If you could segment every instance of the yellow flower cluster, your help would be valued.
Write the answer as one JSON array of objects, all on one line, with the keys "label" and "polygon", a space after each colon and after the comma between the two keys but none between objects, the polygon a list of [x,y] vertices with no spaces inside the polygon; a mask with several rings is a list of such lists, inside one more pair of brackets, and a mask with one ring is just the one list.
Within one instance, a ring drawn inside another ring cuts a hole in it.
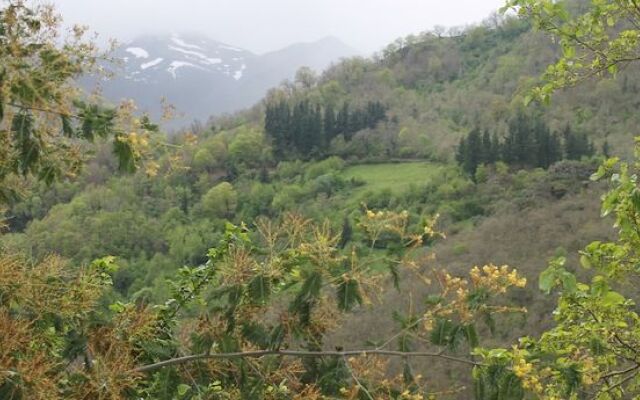
[{"label": "yellow flower cluster", "polygon": [[148,146],[149,142],[148,141],[148,135],[146,134],[139,134],[136,132],[130,132],[127,138],[129,143],[133,146],[144,146],[142,147]]},{"label": "yellow flower cluster", "polygon": [[[526,278],[519,276],[517,271],[506,266],[498,267],[490,263],[480,268],[476,266],[470,271],[470,279],[455,277],[444,271],[440,274],[438,279],[442,289],[440,296],[443,300],[423,314],[423,326],[426,331],[431,331],[437,318],[456,316],[461,322],[468,322],[473,320],[478,311],[477,306],[473,307],[469,301],[470,295],[476,289],[481,288],[492,294],[503,294],[511,287],[524,287],[526,283]],[[518,311],[519,312],[526,312],[526,310],[507,307],[485,305],[484,310],[494,313]]]},{"label": "yellow flower cluster", "polygon": [[582,376],[581,374],[582,382],[586,385],[591,385],[595,384],[598,380],[599,371],[594,362],[594,359],[591,357],[587,357],[582,360],[582,369],[581,367]]},{"label": "yellow flower cluster", "polygon": [[405,400],[422,400],[424,399],[423,395],[419,394],[413,394],[408,390],[406,390],[400,394],[400,399]]},{"label": "yellow flower cluster", "polygon": [[442,232],[436,230],[435,227],[440,216],[441,215],[437,214],[435,216],[428,221],[425,225],[424,230],[424,234],[427,236],[431,238],[440,237],[444,239],[446,239],[446,235]]},{"label": "yellow flower cluster", "polygon": [[542,393],[544,389],[542,384],[537,376],[533,373],[534,371],[533,364],[529,363],[523,358],[517,358],[514,363],[512,369],[515,375],[522,380],[522,384],[524,388],[537,393]]},{"label": "yellow flower cluster", "polygon": [[527,280],[519,275],[516,269],[511,269],[506,265],[499,267],[492,264],[482,266],[481,270],[477,265],[471,270],[470,274],[472,282],[475,287],[482,287],[498,293],[505,293],[509,287],[517,287],[521,288],[526,286]]},{"label": "yellow flower cluster", "polygon": [[398,216],[404,218],[408,218],[409,214],[408,215],[408,211],[405,210],[400,213],[396,214],[388,211],[381,211],[375,212],[371,210],[367,209],[366,214],[367,218],[372,219],[382,219],[390,217],[396,217]]}]

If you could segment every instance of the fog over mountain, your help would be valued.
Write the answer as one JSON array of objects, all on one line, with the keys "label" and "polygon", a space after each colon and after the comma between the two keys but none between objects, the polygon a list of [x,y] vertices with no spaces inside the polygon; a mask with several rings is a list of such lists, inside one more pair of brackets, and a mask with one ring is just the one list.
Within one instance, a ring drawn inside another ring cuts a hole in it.
[{"label": "fog over mountain", "polygon": [[184,125],[195,119],[204,120],[213,115],[235,111],[255,104],[272,87],[286,79],[292,79],[299,67],[306,66],[319,71],[341,58],[356,55],[356,51],[335,38],[328,37],[315,42],[294,44],[280,50],[257,55],[247,50],[211,39],[202,34],[145,35],[122,45],[114,52],[114,57],[123,61],[122,66],[115,69],[115,78],[102,83],[104,96],[115,103],[126,97],[135,100],[141,110],[147,111],[155,117],[161,113],[161,99],[164,98],[178,110],[180,117],[172,121],[170,126],[177,127]]},{"label": "fog over mountain", "polygon": [[459,0],[455,2],[446,2],[439,0],[334,0],[309,1],[291,0],[134,0],[89,1],[85,0],[53,0],[68,24],[85,24],[100,34],[102,39],[113,38],[123,41],[130,41],[142,34],[169,32],[200,32],[212,38],[244,48],[258,54],[276,50],[296,42],[311,42],[330,35],[337,37],[366,54],[379,50],[397,38],[431,29],[435,26],[461,26],[479,22],[504,5],[504,0]]}]

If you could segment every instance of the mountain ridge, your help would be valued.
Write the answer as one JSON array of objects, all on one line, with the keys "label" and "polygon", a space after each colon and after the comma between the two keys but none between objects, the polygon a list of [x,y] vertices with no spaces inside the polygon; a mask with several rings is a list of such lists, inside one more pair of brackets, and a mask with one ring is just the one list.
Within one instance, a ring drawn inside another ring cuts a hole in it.
[{"label": "mountain ridge", "polygon": [[320,71],[342,58],[356,55],[357,51],[345,44],[337,38],[329,36],[312,42],[296,43],[275,51],[259,54],[194,33],[170,33],[155,35],[143,35],[121,45],[114,51],[114,57],[123,61],[121,67],[116,70],[114,78],[101,83],[103,93],[108,100],[117,102],[125,98],[135,100],[141,110],[156,118],[161,115],[161,99],[165,99],[177,109],[179,116],[167,126],[175,128],[180,127],[194,120],[206,120],[211,116],[233,112],[253,105],[265,95],[268,89],[288,79],[292,79],[298,69],[304,66]]}]

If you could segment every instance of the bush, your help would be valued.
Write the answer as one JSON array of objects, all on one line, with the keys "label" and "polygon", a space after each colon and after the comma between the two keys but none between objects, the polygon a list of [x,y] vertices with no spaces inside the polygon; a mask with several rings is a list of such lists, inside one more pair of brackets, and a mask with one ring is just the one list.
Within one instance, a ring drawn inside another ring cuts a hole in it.
[{"label": "bush", "polygon": [[319,177],[319,176],[328,174],[332,172],[336,172],[340,171],[344,168],[345,164],[344,160],[338,157],[334,156],[321,161],[312,164],[307,168],[305,176],[305,180],[310,180]]}]

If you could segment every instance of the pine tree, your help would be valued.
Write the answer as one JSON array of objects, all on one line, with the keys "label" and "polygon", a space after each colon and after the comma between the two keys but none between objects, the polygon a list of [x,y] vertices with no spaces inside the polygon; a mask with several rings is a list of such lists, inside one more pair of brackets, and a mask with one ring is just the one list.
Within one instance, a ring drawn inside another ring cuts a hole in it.
[{"label": "pine tree", "polygon": [[485,130],[482,137],[482,150],[481,155],[480,162],[486,164],[491,164],[496,161],[492,158],[492,149],[491,136],[488,130]]},{"label": "pine tree", "polygon": [[459,144],[456,150],[455,158],[457,162],[460,166],[463,166],[465,162],[466,154],[466,140],[464,136],[459,139],[460,140]]},{"label": "pine tree", "polygon": [[312,149],[313,149],[320,154],[323,154],[327,148],[328,142],[325,137],[323,126],[323,118],[321,105],[317,104],[310,117],[311,118],[310,123],[312,130],[311,134],[312,138]]},{"label": "pine tree", "polygon": [[563,131],[564,142],[564,152],[567,159],[574,160],[580,160],[583,156],[588,157],[593,156],[595,152],[595,149],[593,144],[584,133],[574,133],[568,124]]},{"label": "pine tree", "polygon": [[548,127],[542,122],[538,121],[535,126],[535,149],[536,147],[535,156],[535,162],[532,166],[544,168],[547,168],[556,161],[556,156],[557,150],[555,147],[555,143]]},{"label": "pine tree", "polygon": [[324,119],[323,127],[325,139],[328,145],[331,141],[338,133],[336,123],[336,117],[335,112],[333,106],[329,104],[325,107],[323,119]]},{"label": "pine tree", "polygon": [[342,107],[337,116],[336,127],[336,134],[340,134],[344,135],[346,139],[348,131],[349,119],[350,119],[349,110],[349,104],[346,102],[344,102]]},{"label": "pine tree", "polygon": [[481,164],[482,148],[482,138],[480,132],[480,130],[476,128],[469,133],[466,144],[465,149],[463,168],[469,175],[474,176],[477,168]]},{"label": "pine tree", "polygon": [[496,132],[495,131],[492,135],[491,140],[490,163],[495,163],[501,160],[501,144],[498,136]]}]

